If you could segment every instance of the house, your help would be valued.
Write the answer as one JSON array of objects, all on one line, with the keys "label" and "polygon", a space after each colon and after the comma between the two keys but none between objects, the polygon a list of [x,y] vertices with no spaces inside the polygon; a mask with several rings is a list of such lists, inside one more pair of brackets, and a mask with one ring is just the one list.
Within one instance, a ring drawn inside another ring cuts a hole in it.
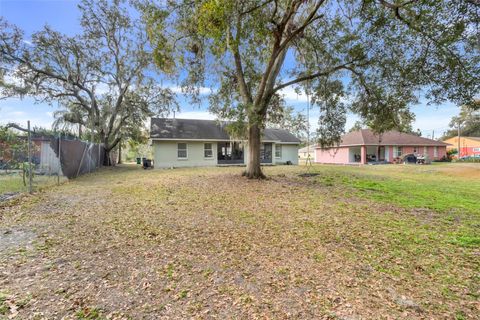
[{"label": "house", "polygon": [[[228,134],[225,127],[229,123],[210,120],[157,118],[152,118],[150,137],[152,141],[155,168],[183,167],[227,165],[245,165],[248,160],[248,152],[247,141],[234,139]],[[298,164],[298,147],[301,141],[287,130],[266,128],[263,132],[260,154],[262,164]]]},{"label": "house", "polygon": [[308,156],[310,156],[310,158],[313,162],[315,151],[316,145],[309,145],[311,146],[306,146],[298,150],[298,156],[300,160],[307,160]]},{"label": "house", "polygon": [[427,155],[432,160],[438,160],[447,155],[446,152],[447,143],[441,142],[410,134],[403,133],[396,131],[389,131],[380,135],[374,134],[370,129],[364,129],[348,133],[342,136],[339,146],[328,148],[322,148],[318,146],[315,150],[315,163],[322,163],[347,164],[364,164],[379,161],[392,162],[396,158],[406,154]]},{"label": "house", "polygon": [[480,157],[480,137],[467,137],[461,136],[459,137],[455,137],[442,141],[451,145],[447,145],[447,151],[454,149],[459,149],[459,139],[460,141],[460,150],[459,157],[472,156],[476,157]]}]

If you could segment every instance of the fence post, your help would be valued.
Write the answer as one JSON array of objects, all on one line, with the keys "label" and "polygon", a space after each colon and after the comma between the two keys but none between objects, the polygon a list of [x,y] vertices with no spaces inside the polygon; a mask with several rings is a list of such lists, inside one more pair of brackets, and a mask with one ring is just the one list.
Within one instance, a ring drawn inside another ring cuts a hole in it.
[{"label": "fence post", "polygon": [[61,133],[59,133],[58,138],[58,153],[59,163],[59,167],[57,171],[57,185],[61,184],[60,183],[60,179],[61,163]]},{"label": "fence post", "polygon": [[93,142],[89,142],[91,143],[88,143],[89,157],[88,165],[89,171],[90,174],[91,172],[91,167],[93,147]]},{"label": "fence post", "polygon": [[28,152],[29,170],[29,192],[31,195],[32,191],[32,159],[31,140],[30,122],[28,119],[27,123],[28,137]]},{"label": "fence post", "polygon": [[97,146],[98,148],[98,158],[97,165],[97,169],[100,169],[101,158],[100,160],[101,155],[100,142],[99,142]]},{"label": "fence post", "polygon": [[85,147],[83,153],[82,152],[82,157],[79,164],[76,175],[76,177],[78,177],[81,167],[83,163],[84,155],[85,157],[85,152],[86,152],[88,147],[87,143],[85,143]]}]

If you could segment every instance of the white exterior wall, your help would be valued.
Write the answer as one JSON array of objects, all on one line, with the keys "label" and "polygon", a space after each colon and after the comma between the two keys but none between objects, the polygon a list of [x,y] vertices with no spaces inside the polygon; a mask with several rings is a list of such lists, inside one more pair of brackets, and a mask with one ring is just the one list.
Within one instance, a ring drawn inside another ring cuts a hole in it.
[{"label": "white exterior wall", "polygon": [[[206,166],[217,166],[217,142],[177,141],[157,141],[153,140],[154,162],[154,167],[157,168],[183,167]],[[187,159],[179,159],[177,156],[177,143],[187,143]],[[213,158],[204,158],[204,143],[212,143]]]},{"label": "white exterior wall", "polygon": [[298,165],[299,156],[298,155],[299,146],[298,145],[288,144],[281,144],[282,147],[281,158],[276,158],[275,155],[275,146],[278,145],[274,143],[272,146],[273,150],[272,149],[274,163],[277,164],[284,164],[288,161],[291,161],[292,164],[297,165]]},{"label": "white exterior wall", "polygon": [[54,151],[51,147],[49,141],[42,141],[40,151],[40,166],[39,170],[44,174],[58,174],[56,173],[62,174],[61,169],[60,161]]}]

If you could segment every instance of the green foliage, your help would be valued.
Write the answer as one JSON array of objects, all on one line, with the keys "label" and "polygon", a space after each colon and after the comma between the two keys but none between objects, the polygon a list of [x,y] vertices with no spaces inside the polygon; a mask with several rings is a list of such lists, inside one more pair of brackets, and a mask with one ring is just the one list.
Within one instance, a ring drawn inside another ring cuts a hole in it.
[{"label": "green foliage", "polygon": [[143,18],[145,22],[147,35],[153,47],[153,58],[157,66],[163,71],[169,73],[174,72],[175,64],[172,58],[172,53],[173,49],[162,35],[166,27],[165,25],[165,21],[168,15],[167,11],[158,9],[157,7],[148,4],[141,7],[143,14]]},{"label": "green foliage", "polygon": [[0,315],[7,315],[8,311],[9,313],[9,308],[6,302],[8,295],[2,292],[0,292]]},{"label": "green foliage", "polygon": [[418,92],[424,92],[431,103],[442,103],[448,100],[461,104],[473,104],[473,98],[480,89],[480,56],[478,52],[478,40],[475,34],[476,8],[474,3],[466,1],[411,1],[403,2],[344,0],[333,3],[326,1],[262,1],[200,0],[194,1],[159,2],[156,8],[171,14],[149,19],[148,23],[153,27],[158,23],[172,27],[170,31],[150,32],[152,47],[173,49],[173,57],[181,71],[177,75],[185,92],[191,95],[193,100],[198,99],[201,87],[208,85],[214,89],[209,98],[211,111],[223,119],[235,120],[246,119],[249,126],[256,125],[262,127],[284,109],[282,90],[290,86],[301,92],[309,91],[313,102],[320,111],[318,138],[322,144],[331,145],[338,141],[345,128],[345,115],[349,111],[359,114],[364,122],[378,132],[394,129],[411,133],[411,123],[414,119],[410,106],[418,102]]},{"label": "green foliage", "polygon": [[480,109],[476,110],[472,107],[465,105],[461,107],[460,114],[452,118],[449,125],[451,129],[446,132],[442,138],[443,139],[447,139],[458,135],[458,127],[460,124],[461,132],[462,136],[480,137]]},{"label": "green foliage", "polygon": [[95,307],[95,308],[84,307],[75,313],[78,320],[97,320],[106,319],[101,314],[101,309]]},{"label": "green foliage", "polygon": [[[79,5],[81,33],[71,36],[62,34],[46,25],[41,31],[33,32],[30,45],[25,44],[23,32],[0,17],[0,69],[8,70],[8,76],[3,79],[12,79],[22,84],[22,91],[15,86],[1,86],[6,96],[30,95],[38,101],[59,104],[61,109],[54,114],[56,118],[55,128],[70,130],[82,127],[95,141],[103,143],[107,152],[111,151],[122,140],[137,137],[138,129],[143,127],[148,117],[159,114],[164,114],[177,107],[174,93],[170,90],[162,88],[157,84],[158,75],[150,69],[153,57],[148,48],[148,35],[156,32],[165,26],[162,22],[166,14],[159,11],[147,11],[149,18],[159,22],[148,29],[130,3],[125,0],[82,0]],[[156,44],[155,59],[163,71],[170,71],[172,67],[169,48],[160,46],[167,41],[160,41]]]},{"label": "green foliage", "polygon": [[363,123],[362,121],[357,120],[354,124],[349,130],[348,132],[353,132],[358,131],[362,129],[365,129],[366,127]]},{"label": "green foliage", "polygon": [[214,46],[218,47],[219,49],[214,51],[220,56],[223,52],[222,48],[225,49],[225,42],[229,25],[229,21],[227,13],[228,7],[232,5],[232,1],[207,0],[199,5],[197,21],[198,31],[201,36],[213,39]]},{"label": "green foliage", "polygon": [[0,126],[0,160],[5,163],[8,163],[8,168],[19,168],[23,160],[27,159],[28,155],[27,151],[28,147],[27,139],[24,133],[20,134],[11,129],[7,128],[4,126]]}]

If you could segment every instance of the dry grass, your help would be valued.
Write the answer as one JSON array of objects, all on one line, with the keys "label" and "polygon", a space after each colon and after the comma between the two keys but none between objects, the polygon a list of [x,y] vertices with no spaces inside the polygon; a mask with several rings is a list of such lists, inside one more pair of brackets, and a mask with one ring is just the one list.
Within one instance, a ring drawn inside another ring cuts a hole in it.
[{"label": "dry grass", "polygon": [[[319,176],[300,179],[301,167],[274,167],[265,169],[271,179],[264,181],[250,181],[240,177],[238,168],[183,169],[154,171],[145,171],[130,167],[107,169],[33,196],[24,197],[0,209],[0,315],[20,318],[113,319],[199,318],[242,319],[268,318],[331,319],[411,319],[440,318],[476,319],[479,313],[479,238],[480,214],[470,197],[480,192],[480,184],[472,176],[478,173],[479,167],[428,166],[424,167],[387,166],[363,167],[316,166],[312,169]],[[458,198],[463,206],[440,201],[441,206],[432,204],[428,197],[441,191],[444,183],[450,187],[447,191],[457,196],[467,183],[473,191]],[[408,188],[390,191],[398,185],[407,186],[413,183],[427,186],[431,194],[413,190],[415,206],[411,206],[402,199],[409,196]],[[471,170],[461,179],[451,175],[452,170]],[[12,245],[12,238],[20,239]]]}]

